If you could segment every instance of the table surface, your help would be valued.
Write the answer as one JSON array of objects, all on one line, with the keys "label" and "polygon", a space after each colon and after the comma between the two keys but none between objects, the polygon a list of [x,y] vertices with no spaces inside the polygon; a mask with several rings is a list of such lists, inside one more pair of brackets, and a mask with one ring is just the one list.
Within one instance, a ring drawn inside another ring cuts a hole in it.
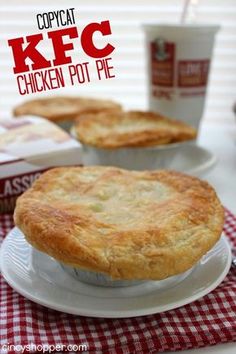
[{"label": "table surface", "polygon": [[[236,124],[232,122],[232,124],[210,123],[203,123],[200,132],[198,144],[206,148],[215,154],[218,159],[217,165],[204,177],[208,182],[214,186],[224,206],[226,207],[236,215]],[[181,351],[181,354],[214,354],[236,354],[236,343],[228,343],[210,347],[206,347],[201,349]]]},{"label": "table surface", "polygon": [[235,214],[236,214],[236,190],[235,186],[236,178],[236,123],[231,124],[233,125],[227,124],[212,123],[203,124],[200,132],[199,141],[200,145],[208,149],[216,155],[218,159],[218,162],[216,166],[209,174],[205,176],[205,179],[214,186],[223,204]]},{"label": "table surface", "polygon": [[[205,176],[202,177],[209,182],[216,190],[224,206],[236,215],[236,123],[232,122],[232,124],[214,123],[204,123],[203,121],[200,131],[198,142],[202,147],[206,148],[216,155],[218,159],[217,165]],[[236,354],[236,343],[228,343],[211,347],[207,347],[193,350],[181,351],[181,354],[214,354]]]}]

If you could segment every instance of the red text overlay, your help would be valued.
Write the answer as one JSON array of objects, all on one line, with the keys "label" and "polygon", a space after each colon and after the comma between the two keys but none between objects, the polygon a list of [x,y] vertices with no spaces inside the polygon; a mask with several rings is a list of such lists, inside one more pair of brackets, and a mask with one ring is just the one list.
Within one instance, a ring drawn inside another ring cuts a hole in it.
[{"label": "red text overlay", "polygon": [[[111,26],[109,20],[105,20],[88,24],[82,28],[75,26],[75,8],[44,13],[36,15],[37,25],[39,30],[51,29],[43,33],[38,33],[10,39],[8,40],[8,44],[12,51],[14,62],[13,71],[15,75],[19,93],[23,95],[57,89],[63,87],[83,84],[91,82],[91,72],[96,73],[92,80],[96,80],[110,79],[115,77],[111,54],[112,54],[115,48],[110,42],[110,37],[112,34]],[[42,49],[44,42],[48,43],[53,54],[49,56],[44,53]],[[79,57],[81,53],[86,56],[87,60],[82,62],[75,62],[74,57]],[[102,47],[96,43],[97,36],[101,37],[106,40]],[[51,30],[54,26],[59,28]]]}]

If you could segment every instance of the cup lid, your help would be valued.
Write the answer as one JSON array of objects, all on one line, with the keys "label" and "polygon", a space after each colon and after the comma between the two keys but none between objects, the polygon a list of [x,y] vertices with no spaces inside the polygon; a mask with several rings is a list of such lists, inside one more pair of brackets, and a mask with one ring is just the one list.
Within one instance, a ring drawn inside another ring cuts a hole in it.
[{"label": "cup lid", "polygon": [[204,23],[192,24],[183,24],[153,23],[144,23],[142,26],[146,32],[152,32],[158,29],[159,30],[165,32],[163,31],[170,32],[177,32],[183,34],[183,35],[188,33],[192,34],[195,33],[200,34],[209,33],[215,33],[220,29],[220,25],[216,24],[208,24]]}]

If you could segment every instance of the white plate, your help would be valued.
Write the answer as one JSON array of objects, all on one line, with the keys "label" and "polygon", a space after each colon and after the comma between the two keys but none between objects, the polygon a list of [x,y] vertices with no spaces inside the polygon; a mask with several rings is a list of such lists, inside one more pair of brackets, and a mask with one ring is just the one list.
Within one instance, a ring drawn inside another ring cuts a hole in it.
[{"label": "white plate", "polygon": [[217,161],[217,157],[213,153],[206,149],[197,145],[189,145],[184,148],[181,151],[170,164],[168,168],[182,172],[189,173],[188,174],[200,177],[200,176],[204,175],[212,169],[216,165]]},{"label": "white plate", "polygon": [[107,318],[119,318],[132,317],[164,312],[187,304],[209,293],[221,283],[228,272],[231,265],[231,254],[230,247],[225,237],[222,237],[215,247],[191,270],[186,273],[177,284],[167,280],[165,286],[160,287],[159,282],[151,281],[124,288],[105,288],[84,284],[74,279],[61,269],[60,265],[51,258],[33,249],[25,240],[23,234],[15,227],[3,242],[0,254],[0,262],[2,274],[11,287],[30,300],[53,309],[77,315]]}]

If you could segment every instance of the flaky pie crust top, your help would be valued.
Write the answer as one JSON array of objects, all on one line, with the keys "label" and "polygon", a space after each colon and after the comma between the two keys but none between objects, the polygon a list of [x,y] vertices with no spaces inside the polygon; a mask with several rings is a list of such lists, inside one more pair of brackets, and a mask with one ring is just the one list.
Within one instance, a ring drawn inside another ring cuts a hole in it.
[{"label": "flaky pie crust top", "polygon": [[50,97],[35,99],[24,102],[14,108],[13,113],[16,117],[24,115],[34,115],[38,116],[43,117],[54,122],[58,122],[62,121],[73,120],[79,117],[81,114],[96,113],[113,110],[121,111],[121,105],[115,102],[110,100],[90,98],[83,97],[69,96],[53,96]]},{"label": "flaky pie crust top", "polygon": [[157,113],[140,111],[118,112],[112,112],[105,112],[97,114],[83,114],[75,123],[74,130],[77,137],[82,143],[99,148],[106,148],[108,149],[126,147],[145,147],[162,145],[195,139],[196,137],[196,129],[183,122],[170,119]]},{"label": "flaky pie crust top", "polygon": [[104,273],[115,279],[163,279],[184,272],[196,264],[206,252],[212,248],[219,239],[222,231],[224,216],[223,208],[212,187],[206,182],[180,173],[162,170],[135,172],[112,167],[75,167],[55,168],[45,173],[35,182],[31,188],[18,198],[14,216],[15,223],[24,234],[29,243],[39,250],[66,264],[83,269]]}]

